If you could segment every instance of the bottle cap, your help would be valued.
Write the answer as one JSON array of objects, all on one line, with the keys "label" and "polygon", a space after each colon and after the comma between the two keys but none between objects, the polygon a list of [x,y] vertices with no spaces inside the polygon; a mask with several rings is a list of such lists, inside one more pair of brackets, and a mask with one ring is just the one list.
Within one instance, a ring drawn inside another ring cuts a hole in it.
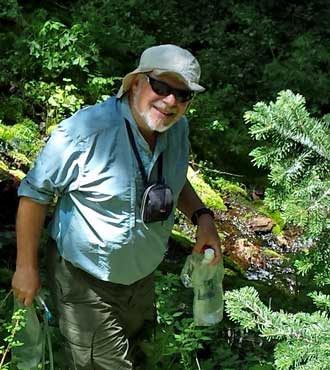
[{"label": "bottle cap", "polygon": [[211,262],[213,260],[215,253],[213,248],[206,248],[204,251],[204,261],[207,262]]}]

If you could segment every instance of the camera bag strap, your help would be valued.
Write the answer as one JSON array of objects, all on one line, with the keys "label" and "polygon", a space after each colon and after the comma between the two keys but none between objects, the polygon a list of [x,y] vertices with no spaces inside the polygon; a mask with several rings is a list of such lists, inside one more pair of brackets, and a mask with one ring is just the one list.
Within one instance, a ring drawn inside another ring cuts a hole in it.
[{"label": "camera bag strap", "polygon": [[[129,123],[127,119],[125,119],[125,122],[130,142],[136,158],[137,160],[140,172],[143,179],[144,185],[146,188],[148,185],[148,180],[147,175],[140,156],[137,148],[133,133]],[[163,151],[159,156],[157,160],[158,164],[158,182],[163,182],[162,176],[163,164]]]}]

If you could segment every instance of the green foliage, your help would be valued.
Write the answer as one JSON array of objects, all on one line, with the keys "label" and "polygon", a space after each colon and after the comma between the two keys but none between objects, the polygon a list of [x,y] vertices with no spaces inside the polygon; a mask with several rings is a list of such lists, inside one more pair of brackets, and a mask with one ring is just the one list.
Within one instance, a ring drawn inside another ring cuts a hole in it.
[{"label": "green foliage", "polygon": [[[328,69],[323,67],[329,62],[330,53],[329,50],[330,44],[328,40],[322,40],[319,33],[314,30],[310,30],[298,35],[290,42],[289,47],[291,51],[289,54],[284,51],[276,58],[274,58],[272,62],[265,66],[264,76],[273,82],[273,88],[277,91],[287,88],[300,92],[303,96],[307,96],[311,101],[311,108],[313,112],[320,113],[320,107],[329,104],[329,98],[326,89],[326,82],[329,77],[329,73]],[[315,75],[319,75],[316,80]]]},{"label": "green foliage", "polygon": [[270,172],[269,177],[272,186],[266,190],[265,203],[273,210],[278,209],[286,223],[291,223],[301,227],[304,231],[305,241],[312,239],[315,245],[315,249],[309,253],[307,264],[302,263],[304,259],[297,263],[298,270],[305,274],[313,268],[316,281],[324,284],[329,281],[328,269],[323,268],[328,265],[330,255],[327,251],[327,244],[330,227],[328,220],[330,213],[330,195],[329,191],[330,179],[330,130],[328,121],[311,117],[305,106],[305,99],[299,94],[293,94],[290,90],[279,92],[277,101],[269,104],[261,103],[256,104],[253,111],[246,112],[245,121],[251,125],[250,130],[251,134],[256,140],[261,141],[262,145],[251,152],[254,162],[257,166],[269,168]]},{"label": "green foliage", "polygon": [[5,345],[0,346],[0,357],[1,355],[0,364],[0,369],[5,369],[3,370],[9,369],[9,362],[5,363],[6,357],[9,353],[11,349],[20,346],[24,344],[16,340],[16,335],[25,325],[24,317],[25,317],[25,309],[17,309],[13,314],[10,322],[5,322],[2,324],[3,328],[8,334],[3,340],[5,343]]},{"label": "green foliage", "polygon": [[35,36],[33,40],[29,41],[30,54],[35,60],[41,64],[42,72],[47,76],[57,77],[66,71],[76,67],[82,71],[89,72],[89,65],[96,59],[97,53],[96,45],[91,40],[86,32],[85,25],[79,24],[74,24],[69,28],[57,21],[51,20],[47,20],[42,26]]},{"label": "green foliage", "polygon": [[1,120],[7,124],[13,124],[17,122],[19,120],[21,120],[24,115],[24,110],[26,109],[26,105],[21,97],[15,96],[16,95],[12,95],[0,101],[0,120]]},{"label": "green foliage", "polygon": [[193,168],[189,168],[187,177],[207,207],[208,207],[219,210],[226,210],[226,208],[220,195],[218,194],[205,182],[204,181],[201,176],[200,176],[191,169]]},{"label": "green foliage", "polygon": [[38,127],[32,120],[26,119],[21,123],[19,123],[12,126],[7,126],[0,123],[0,139],[5,142],[10,143],[13,148],[26,154],[31,154],[31,150],[36,149],[32,146],[39,137],[39,132]]},{"label": "green foliage", "polygon": [[[267,370],[272,369],[269,360],[269,356],[261,344],[251,335],[247,338],[228,322],[226,328],[223,324],[210,327],[198,327],[193,324],[192,313],[192,290],[184,288],[177,274],[156,272],[156,303],[158,323],[153,341],[141,343],[141,347],[146,356],[140,368],[144,370],[193,370],[236,369],[249,370],[254,369]],[[232,337],[228,337],[228,333],[232,333]]]},{"label": "green foliage", "polygon": [[24,89],[26,97],[37,106],[43,107],[43,112],[40,116],[45,123],[46,129],[48,129],[56,124],[63,119],[71,115],[81,107],[83,103],[83,99],[79,96],[77,87],[71,82],[71,79],[64,78],[61,85],[53,82],[49,83],[42,81],[32,81],[25,84]]},{"label": "green foliage", "polygon": [[98,60],[98,72],[103,76],[121,76],[134,68],[137,62],[137,58],[145,48],[156,43],[155,37],[149,34],[150,28],[147,28],[142,19],[137,20],[133,15],[137,8],[139,15],[142,9],[148,9],[149,16],[155,8],[155,4],[138,4],[138,1],[134,1],[119,2],[115,0],[91,0],[89,1],[78,1],[72,9],[72,16],[73,22],[77,23],[84,22],[85,28],[96,44],[100,52]]},{"label": "green foliage", "polygon": [[330,285],[330,267],[327,261],[330,261],[330,252],[328,244],[328,233],[321,233],[314,243],[311,247],[312,240],[305,240],[303,245],[305,248],[301,252],[298,259],[294,262],[294,266],[295,266],[300,275],[308,277],[313,278],[316,283],[319,287],[325,287]]},{"label": "green foliage", "polygon": [[151,344],[144,344],[143,349],[147,356],[146,360],[143,365],[144,370],[148,369],[152,370],[163,369],[177,369],[192,370],[196,368],[195,359],[197,355],[197,350],[203,348],[203,344],[211,339],[207,334],[208,330],[195,327],[191,315],[187,319],[185,311],[187,307],[182,294],[183,287],[178,275],[169,273],[165,275],[158,273],[156,276],[156,298],[157,317],[158,325],[154,340]]},{"label": "green foliage", "polygon": [[[236,322],[240,323],[244,329],[258,331],[261,337],[271,340],[275,339],[281,342],[276,345],[275,352],[275,367],[279,370],[287,370],[294,369],[307,370],[311,369],[316,370],[326,370],[330,360],[330,337],[329,333],[330,325],[330,318],[323,312],[318,311],[311,314],[302,313],[290,314],[282,312],[273,312],[261,302],[255,289],[250,287],[246,287],[238,290],[227,292],[225,296],[226,304],[226,310],[230,318]],[[330,302],[327,299],[327,306]]]},{"label": "green foliage", "polygon": [[114,94],[114,87],[115,83],[119,78],[111,77],[106,78],[104,77],[98,77],[90,74],[87,81],[87,85],[85,89],[85,94],[89,99],[92,103],[104,101],[106,99],[110,96]]},{"label": "green foliage", "polygon": [[26,323],[25,316],[26,309],[18,309],[14,311],[10,317],[8,317],[8,311],[6,311],[8,304],[12,300],[8,299],[12,292],[6,293],[3,289],[0,292],[1,299],[0,308],[0,369],[5,370],[13,369],[11,362],[8,359],[10,351],[14,348],[23,345],[16,338],[17,333],[23,328],[24,328]]},{"label": "green foliage", "polygon": [[330,295],[327,295],[320,292],[313,292],[308,295],[313,299],[315,305],[321,310],[330,312]]},{"label": "green foliage", "polygon": [[[255,105],[253,111],[247,111],[244,117],[250,128],[250,134],[263,145],[250,152],[254,162],[258,166],[268,168],[271,187],[266,190],[265,203],[273,210],[279,210],[284,221],[299,226],[303,231],[305,244],[300,256],[295,262],[295,266],[300,274],[312,276],[319,286],[330,284],[330,255],[328,244],[329,224],[327,220],[330,212],[329,182],[330,178],[329,164],[330,152],[330,131],[327,119],[322,120],[311,117],[305,106],[305,98],[288,90],[279,93],[276,101],[269,104],[259,103]],[[255,289],[247,287],[226,294],[226,309],[231,319],[241,324],[244,329],[258,331],[261,337],[279,342],[275,348],[275,367],[279,370],[301,369],[326,370],[330,360],[329,334],[330,322],[327,312],[330,304],[329,296],[321,292],[310,295],[318,307],[324,309],[310,314],[302,312],[295,314],[273,311],[262,304]]]},{"label": "green foliage", "polygon": [[17,18],[19,14],[19,7],[17,1],[18,0],[1,0],[0,3],[0,19],[12,20]]},{"label": "green foliage", "polygon": [[[112,0],[96,0],[68,2],[47,1],[41,4],[0,0],[0,117],[1,121],[0,158],[0,170],[14,174],[28,166],[42,144],[41,137],[47,134],[58,122],[84,105],[100,101],[117,90],[120,82],[118,78],[134,68],[142,50],[149,46],[160,43],[176,43],[192,51],[197,55],[202,67],[202,83],[209,91],[196,97],[190,108],[192,153],[198,162],[209,163],[212,169],[243,175],[242,182],[259,182],[264,173],[251,169],[247,154],[254,146],[241,115],[257,100],[273,98],[276,91],[290,88],[306,97],[309,109],[317,118],[310,117],[301,98],[285,95],[282,99],[283,104],[273,103],[274,107],[261,106],[258,118],[263,122],[255,136],[265,137],[264,147],[254,150],[254,162],[270,173],[271,187],[266,191],[266,199],[271,210],[280,209],[285,222],[295,223],[307,230],[305,244],[306,248],[296,266],[305,275],[312,273],[319,285],[329,283],[328,219],[329,117],[320,118],[328,109],[330,100],[329,81],[329,41],[328,21],[330,14],[328,2],[324,0],[289,3],[277,2],[188,1],[134,0],[123,2]],[[256,359],[243,363],[227,342],[205,341],[204,346],[213,351],[209,359],[202,359],[197,348],[199,334],[190,334],[197,342],[189,343],[189,319],[179,329],[169,316],[169,324],[162,323],[164,349],[172,342],[173,347],[167,350],[174,355],[157,358],[170,366],[173,358],[178,370],[185,366],[198,366],[194,359],[184,357],[176,346],[182,342],[185,349],[193,345],[204,370],[218,368],[220,363],[224,368],[267,368],[267,363],[257,364]],[[226,192],[230,187],[214,175],[209,183]],[[207,191],[210,206],[221,207],[221,202]],[[187,318],[185,311],[177,307],[172,309],[173,314],[183,312],[175,319]],[[211,338],[224,338],[224,332],[219,332]],[[237,194],[244,194],[238,185]]]},{"label": "green foliage", "polygon": [[[154,44],[165,43],[176,43],[194,52],[200,61],[202,68],[202,83],[208,90],[194,99],[191,106],[191,139],[193,151],[198,161],[208,161],[214,164],[214,168],[243,175],[243,182],[258,183],[265,174],[252,168],[247,155],[254,145],[242,120],[243,112],[257,100],[273,97],[274,91],[289,88],[299,91],[308,99],[311,110],[321,116],[327,109],[330,97],[328,88],[329,72],[328,65],[329,55],[328,28],[325,20],[330,15],[327,1],[308,2],[304,0],[298,4],[286,4],[270,2],[257,3],[252,1],[240,3],[229,1],[216,2],[212,1],[179,2],[171,0],[165,3],[160,0],[135,0],[123,2],[112,0],[96,0],[68,2],[45,2],[38,5],[27,2],[18,4],[16,0],[2,1],[0,3],[0,91],[6,100],[14,108],[17,100],[17,110],[8,108],[6,114],[0,113],[0,118],[9,124],[15,124],[18,116],[32,118],[38,125],[45,121],[47,108],[34,101],[21,99],[25,82],[43,82],[56,85],[63,90],[63,78],[69,78],[78,90],[74,94],[88,104],[101,100],[118,88],[120,82],[114,79],[108,83],[103,80],[123,75],[134,68],[143,49]],[[8,104],[0,105],[3,112]]]},{"label": "green foliage", "polygon": [[30,166],[43,144],[43,142],[40,137],[38,126],[30,119],[23,119],[21,123],[18,123],[12,126],[6,126],[0,122],[0,148],[2,149],[0,152],[0,159],[5,155],[5,159],[10,162],[12,167],[20,168],[22,166]]}]

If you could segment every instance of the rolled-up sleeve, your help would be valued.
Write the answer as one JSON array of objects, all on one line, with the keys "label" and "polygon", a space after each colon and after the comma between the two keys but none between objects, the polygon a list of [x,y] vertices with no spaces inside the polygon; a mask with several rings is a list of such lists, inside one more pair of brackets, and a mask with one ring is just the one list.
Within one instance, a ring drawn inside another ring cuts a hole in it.
[{"label": "rolled-up sleeve", "polygon": [[52,202],[54,196],[77,189],[79,185],[79,180],[83,164],[84,141],[78,137],[72,138],[65,129],[65,125],[60,124],[54,132],[37,158],[32,169],[28,173],[22,181],[18,190],[18,195],[29,197],[41,204],[48,204]]}]

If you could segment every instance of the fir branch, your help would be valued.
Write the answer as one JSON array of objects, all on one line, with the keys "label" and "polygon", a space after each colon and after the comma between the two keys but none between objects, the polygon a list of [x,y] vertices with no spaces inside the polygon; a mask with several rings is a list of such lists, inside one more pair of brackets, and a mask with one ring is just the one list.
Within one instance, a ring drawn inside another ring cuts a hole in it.
[{"label": "fir branch", "polygon": [[[239,290],[227,292],[225,296],[226,306],[226,310],[230,318],[234,321],[240,323],[246,330],[258,330],[261,336],[269,340],[275,339],[280,340],[275,349],[275,365],[278,370],[287,370],[295,368],[302,365],[306,366],[310,363],[315,362],[323,363],[326,359],[330,364],[330,322],[329,318],[325,312],[316,312],[312,314],[302,313],[294,314],[290,314],[282,312],[273,312],[262,303],[256,291],[253,287],[245,287]],[[318,351],[322,347],[322,352]]]},{"label": "fir branch", "polygon": [[258,103],[254,106],[254,110],[244,113],[245,122],[252,125],[249,130],[251,135],[257,140],[265,140],[272,135],[279,136],[282,141],[287,141],[291,140],[317,153],[326,160],[330,160],[330,134],[328,129],[328,125],[324,122],[311,117],[305,107],[305,99],[299,94],[295,95],[292,91],[286,90],[279,93],[275,103],[271,102],[268,106],[264,103]]},{"label": "fir branch", "polygon": [[[305,99],[299,94],[295,95],[290,91],[281,91],[275,103],[268,104],[262,103],[255,104],[253,111],[246,113],[244,117],[247,123],[251,124],[250,133],[257,140],[265,142],[250,153],[256,166],[270,169],[271,186],[265,190],[265,203],[273,210],[280,210],[283,220],[303,228],[302,245],[305,251],[295,265],[299,273],[303,275],[312,274],[316,283],[320,286],[330,284],[330,252],[329,243],[330,225],[329,221],[330,211],[330,133],[328,117],[322,121],[311,117],[305,107]],[[249,286],[238,291],[226,293],[226,310],[231,319],[239,323],[247,330],[259,331],[260,335],[266,339],[279,341],[275,348],[275,367],[279,370],[328,370],[330,361],[330,320],[327,313],[330,312],[330,297],[321,293],[311,295],[318,308],[324,310],[311,313],[295,313],[273,312],[261,302],[255,290]]]},{"label": "fir branch", "polygon": [[313,300],[314,303],[319,309],[326,310],[329,312],[330,312],[330,295],[327,295],[321,292],[311,292],[313,293],[309,293],[309,295]]}]

